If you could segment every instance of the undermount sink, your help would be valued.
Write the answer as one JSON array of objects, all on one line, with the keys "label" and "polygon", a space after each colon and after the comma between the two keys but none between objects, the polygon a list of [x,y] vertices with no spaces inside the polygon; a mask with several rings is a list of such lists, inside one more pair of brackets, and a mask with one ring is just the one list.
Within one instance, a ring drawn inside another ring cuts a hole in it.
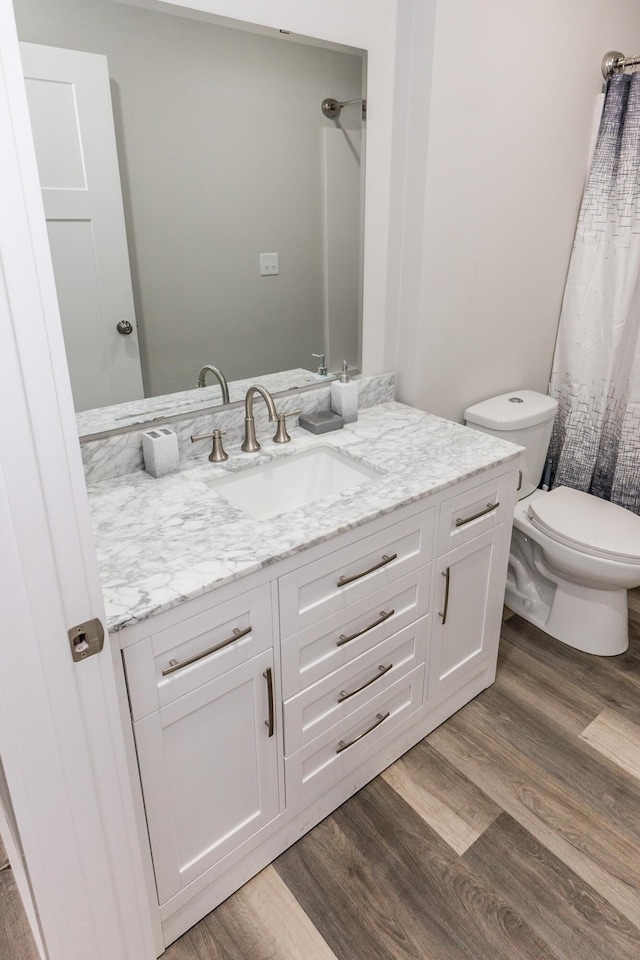
[{"label": "undermount sink", "polygon": [[338,494],[360,485],[373,478],[380,478],[381,473],[348,457],[331,447],[319,447],[288,456],[285,456],[227,477],[212,480],[207,484],[213,491],[255,519],[262,520],[269,519],[307,505],[328,496]]}]

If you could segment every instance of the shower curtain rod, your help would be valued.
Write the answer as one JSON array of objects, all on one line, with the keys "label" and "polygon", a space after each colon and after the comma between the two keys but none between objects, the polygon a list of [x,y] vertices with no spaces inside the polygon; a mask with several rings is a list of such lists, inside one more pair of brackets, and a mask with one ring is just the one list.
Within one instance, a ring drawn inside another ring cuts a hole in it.
[{"label": "shower curtain rod", "polygon": [[640,56],[626,57],[618,51],[609,51],[603,58],[601,67],[604,78],[608,80],[616,74],[623,72],[625,68],[640,64]]}]

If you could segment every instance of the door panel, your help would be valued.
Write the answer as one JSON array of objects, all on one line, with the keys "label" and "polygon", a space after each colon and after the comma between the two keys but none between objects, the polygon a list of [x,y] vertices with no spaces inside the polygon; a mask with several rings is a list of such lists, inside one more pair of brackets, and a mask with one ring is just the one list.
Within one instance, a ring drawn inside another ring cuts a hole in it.
[{"label": "door panel", "polygon": [[499,584],[499,578],[504,577],[505,551],[501,534],[503,527],[498,527],[456,548],[439,560],[436,573],[432,646],[432,664],[429,680],[429,698],[460,685],[467,675],[477,670],[482,662],[495,654],[499,638],[500,615],[504,593]]},{"label": "door panel", "polygon": [[[143,394],[141,370],[107,64],[103,56],[31,44],[21,44],[23,67],[62,323],[76,411],[142,398]],[[134,330],[127,336],[118,332],[117,323],[128,320]]]},{"label": "door panel", "polygon": [[265,722],[268,718],[268,700],[265,673],[273,664],[273,654],[271,650],[224,674],[135,723],[134,727],[159,898],[161,905],[268,823],[279,812],[277,737],[269,735]]}]

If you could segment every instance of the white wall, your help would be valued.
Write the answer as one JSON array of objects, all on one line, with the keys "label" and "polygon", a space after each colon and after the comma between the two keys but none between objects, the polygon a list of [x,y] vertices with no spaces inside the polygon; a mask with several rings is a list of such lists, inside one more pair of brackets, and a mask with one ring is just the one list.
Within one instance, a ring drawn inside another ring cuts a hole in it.
[{"label": "white wall", "polygon": [[[640,7],[636,0],[536,0],[446,0],[437,6],[421,272],[421,287],[402,313],[399,343],[399,397],[427,410],[458,420],[469,403],[521,386],[546,392],[562,296],[585,174],[596,99],[603,83],[599,65],[606,50],[619,49],[627,55],[640,54]],[[416,95],[423,95],[431,78],[423,75]]]},{"label": "white wall", "polygon": [[[215,363],[233,380],[315,363],[310,355],[324,350],[322,128],[336,125],[321,114],[320,103],[327,95],[347,100],[362,95],[362,57],[241,31],[104,0],[14,0],[20,37],[24,40],[106,54],[109,62],[146,394],[150,396],[191,388],[203,362]],[[278,251],[281,269],[278,277],[259,278],[258,253]],[[345,109],[340,124],[360,126],[358,109]]]}]

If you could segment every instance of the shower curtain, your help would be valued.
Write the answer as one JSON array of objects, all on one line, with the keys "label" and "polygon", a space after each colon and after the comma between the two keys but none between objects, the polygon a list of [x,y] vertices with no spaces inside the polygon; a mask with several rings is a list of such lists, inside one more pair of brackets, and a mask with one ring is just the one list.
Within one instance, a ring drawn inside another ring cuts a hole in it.
[{"label": "shower curtain", "polygon": [[549,393],[560,402],[550,449],[555,468],[554,486],[564,485],[586,491],[640,513],[640,294],[640,74],[614,76],[608,83],[600,129],[582,203],[563,302]]}]

